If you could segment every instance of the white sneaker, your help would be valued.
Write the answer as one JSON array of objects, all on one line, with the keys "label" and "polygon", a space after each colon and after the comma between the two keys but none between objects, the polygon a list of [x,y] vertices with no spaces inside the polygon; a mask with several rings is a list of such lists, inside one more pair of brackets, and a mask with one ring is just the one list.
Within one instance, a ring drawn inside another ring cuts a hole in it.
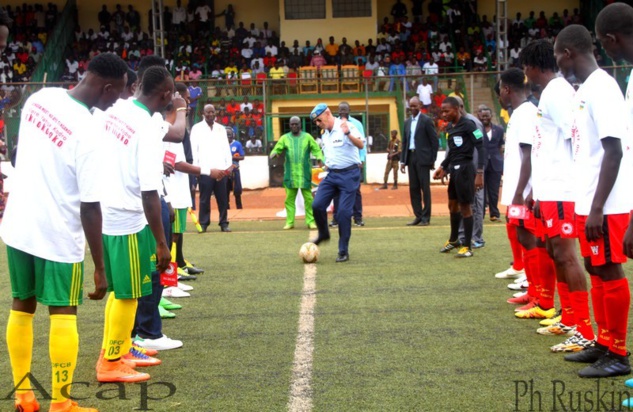
[{"label": "white sneaker", "polygon": [[176,287],[168,287],[163,290],[162,295],[163,297],[170,298],[177,298],[188,297],[192,296],[189,293],[182,290]]},{"label": "white sneaker", "polygon": [[162,337],[157,339],[143,339],[137,336],[134,341],[134,343],[141,347],[150,349],[159,350],[167,350],[179,348],[183,346],[183,342],[179,340],[169,339],[166,335],[162,335]]},{"label": "white sneaker", "polygon": [[193,287],[185,284],[181,282],[178,282],[177,287],[179,289],[186,292],[190,291],[194,289]]},{"label": "white sneaker", "polygon": [[521,275],[512,282],[514,283],[518,283],[518,284],[522,283],[527,280],[527,276],[524,274],[522,275]]},{"label": "white sneaker", "polygon": [[514,299],[515,298],[518,298],[523,296],[527,294],[527,291],[520,291],[522,292],[517,292],[513,294]]},{"label": "white sneaker", "polygon": [[517,271],[511,266],[506,270],[495,274],[495,278],[502,279],[513,279],[517,278],[525,273],[524,270]]},{"label": "white sneaker", "polygon": [[512,290],[519,291],[521,291],[528,288],[528,282],[526,281],[523,282],[518,284],[516,283],[512,283],[508,285],[508,288]]}]

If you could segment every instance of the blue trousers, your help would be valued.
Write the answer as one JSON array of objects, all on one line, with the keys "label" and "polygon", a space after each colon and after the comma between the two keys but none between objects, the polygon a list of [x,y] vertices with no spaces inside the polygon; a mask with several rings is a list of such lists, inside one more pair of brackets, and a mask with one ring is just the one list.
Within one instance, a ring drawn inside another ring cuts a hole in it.
[{"label": "blue trousers", "polygon": [[316,224],[321,238],[330,236],[327,218],[327,209],[335,196],[339,196],[338,208],[337,213],[339,237],[339,253],[348,253],[348,247],[351,234],[351,220],[356,194],[360,184],[360,168],[354,168],[348,171],[340,172],[330,171],[323,181],[319,185],[316,195],[312,205]]},{"label": "blue trousers", "polygon": [[[134,327],[132,334],[133,337],[137,335],[145,339],[157,339],[162,337],[162,320],[160,316],[158,308],[162,295],[163,287],[160,283],[160,275],[158,271],[152,272],[152,294],[139,298]],[[161,216],[167,244],[171,245],[171,225],[167,203],[161,198]]]}]

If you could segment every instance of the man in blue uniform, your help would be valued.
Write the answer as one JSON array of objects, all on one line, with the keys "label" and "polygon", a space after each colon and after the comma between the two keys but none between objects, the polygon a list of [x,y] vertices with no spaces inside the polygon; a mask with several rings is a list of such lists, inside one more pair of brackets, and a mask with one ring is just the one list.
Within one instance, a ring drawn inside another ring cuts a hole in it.
[{"label": "man in blue uniform", "polygon": [[312,241],[317,245],[324,241],[329,240],[330,236],[327,219],[327,208],[335,195],[339,195],[338,225],[339,233],[339,252],[336,262],[345,262],[349,260],[348,246],[351,235],[351,217],[357,189],[360,182],[360,163],[359,150],[364,147],[360,132],[354,125],[343,119],[335,118],[326,104],[320,103],[311,111],[310,118],[319,128],[323,130],[322,137],[327,175],[320,184],[313,205],[314,216],[318,229],[318,237]]}]

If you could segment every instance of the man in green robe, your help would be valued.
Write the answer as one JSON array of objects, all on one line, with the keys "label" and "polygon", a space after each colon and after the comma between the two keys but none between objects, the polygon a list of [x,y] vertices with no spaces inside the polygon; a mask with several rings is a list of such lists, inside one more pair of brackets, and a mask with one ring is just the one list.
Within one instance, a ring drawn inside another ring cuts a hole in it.
[{"label": "man in green robe", "polygon": [[313,197],[311,191],[312,168],[310,158],[310,153],[318,160],[320,165],[324,159],[321,149],[311,135],[301,130],[301,121],[299,117],[293,116],[289,123],[292,132],[282,135],[269,155],[271,159],[285,151],[284,176],[284,187],[286,191],[285,207],[286,211],[286,225],[282,228],[286,230],[294,228],[294,224],[296,208],[295,202],[298,190],[301,190],[305,205],[305,218],[307,226],[311,229],[317,229],[314,219],[312,205]]}]

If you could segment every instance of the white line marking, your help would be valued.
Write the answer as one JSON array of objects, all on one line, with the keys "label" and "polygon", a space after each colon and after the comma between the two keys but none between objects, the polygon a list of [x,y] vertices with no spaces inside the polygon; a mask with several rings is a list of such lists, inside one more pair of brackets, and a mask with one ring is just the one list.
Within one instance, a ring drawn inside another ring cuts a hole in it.
[{"label": "white line marking", "polygon": [[314,345],[314,327],[315,321],[314,312],[316,301],[316,279],[317,269],[315,264],[304,264],[304,282],[298,326],[298,333],[296,342],[288,407],[288,412],[309,412],[313,410],[312,397],[312,372]]}]

